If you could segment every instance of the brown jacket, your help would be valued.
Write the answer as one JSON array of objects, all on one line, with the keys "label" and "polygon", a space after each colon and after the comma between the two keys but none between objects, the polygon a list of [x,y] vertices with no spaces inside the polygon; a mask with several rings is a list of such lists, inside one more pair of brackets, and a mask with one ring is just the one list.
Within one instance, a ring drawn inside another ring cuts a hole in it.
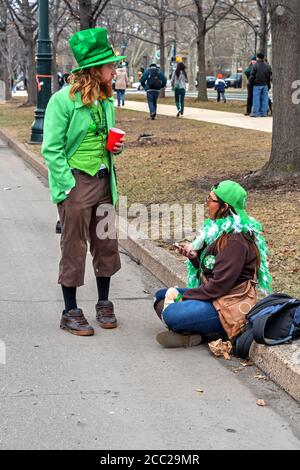
[{"label": "brown jacket", "polygon": [[[220,252],[217,251],[217,241],[208,246],[202,264],[203,273],[208,282],[198,288],[190,289],[184,293],[183,300],[208,300],[212,301],[226,294],[234,287],[248,280],[253,279],[257,260],[257,255],[252,242],[246,238],[242,233],[231,233],[228,238],[228,245]],[[206,267],[207,256],[212,256],[211,260],[215,259],[215,263],[213,267]],[[197,259],[193,263],[195,267],[199,267],[199,260],[202,250],[199,250]]]}]

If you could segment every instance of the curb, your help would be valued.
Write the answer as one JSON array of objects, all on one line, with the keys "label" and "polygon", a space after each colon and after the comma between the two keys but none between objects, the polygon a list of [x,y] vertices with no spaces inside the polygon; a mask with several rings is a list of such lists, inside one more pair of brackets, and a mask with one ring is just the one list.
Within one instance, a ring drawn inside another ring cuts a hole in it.
[{"label": "curb", "polygon": [[[125,221],[119,217],[119,245],[126,250],[138,264],[141,264],[145,267],[166,286],[177,286],[182,287],[186,285],[187,276],[184,265],[172,255],[165,250],[157,246],[148,239],[137,239],[127,234]],[[274,347],[269,347],[257,344],[253,344],[250,350],[250,359],[266,374],[297,401],[300,402],[300,341],[291,344]],[[42,175],[43,177],[47,178],[47,169],[43,161],[38,157],[27,149],[25,145],[17,141],[16,138],[4,129],[0,129],[0,137],[9,147],[13,148],[18,155]]]}]

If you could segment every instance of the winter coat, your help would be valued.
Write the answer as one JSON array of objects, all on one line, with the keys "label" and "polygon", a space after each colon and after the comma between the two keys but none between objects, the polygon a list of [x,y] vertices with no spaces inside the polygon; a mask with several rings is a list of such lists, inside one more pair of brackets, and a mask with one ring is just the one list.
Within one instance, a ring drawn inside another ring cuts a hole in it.
[{"label": "winter coat", "polygon": [[116,71],[115,90],[124,90],[127,88],[128,84],[128,77],[127,72],[125,68],[118,68]]}]

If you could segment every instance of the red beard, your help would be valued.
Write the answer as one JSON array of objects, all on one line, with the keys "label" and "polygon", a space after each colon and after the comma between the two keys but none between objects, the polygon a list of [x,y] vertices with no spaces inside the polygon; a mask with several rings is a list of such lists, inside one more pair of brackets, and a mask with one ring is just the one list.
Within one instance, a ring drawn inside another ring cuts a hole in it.
[{"label": "red beard", "polygon": [[102,96],[109,97],[113,96],[112,83],[111,81],[106,83],[105,82],[101,82],[100,87],[100,95]]}]

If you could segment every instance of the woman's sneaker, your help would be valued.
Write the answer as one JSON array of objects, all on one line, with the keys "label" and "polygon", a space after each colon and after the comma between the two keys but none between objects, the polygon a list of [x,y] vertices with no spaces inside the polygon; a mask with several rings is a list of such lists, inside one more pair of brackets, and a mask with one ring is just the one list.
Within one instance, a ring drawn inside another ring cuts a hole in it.
[{"label": "woman's sneaker", "polygon": [[165,331],[158,333],[156,337],[156,341],[162,346],[166,348],[170,348],[183,347],[185,348],[194,346],[198,346],[202,341],[202,336],[198,334],[180,334],[170,330],[169,331]]}]

